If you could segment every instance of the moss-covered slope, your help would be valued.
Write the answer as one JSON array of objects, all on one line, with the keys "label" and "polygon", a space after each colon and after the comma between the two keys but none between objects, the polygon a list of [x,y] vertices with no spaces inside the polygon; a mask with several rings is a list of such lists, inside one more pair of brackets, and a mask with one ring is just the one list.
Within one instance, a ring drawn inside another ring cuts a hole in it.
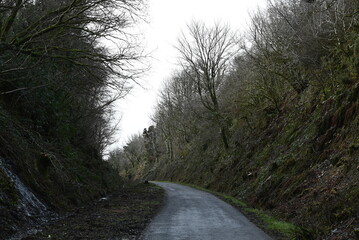
[{"label": "moss-covered slope", "polygon": [[243,199],[253,206],[268,210],[281,217],[307,229],[319,239],[348,239],[357,237],[359,208],[359,190],[358,186],[359,178],[359,83],[345,86],[329,97],[319,97],[309,89],[300,97],[289,98],[283,107],[282,112],[255,129],[239,127],[235,128],[232,140],[233,148],[228,151],[223,150],[220,142],[214,138],[207,142],[203,142],[203,136],[192,142],[187,147],[188,151],[184,152],[181,159],[170,162],[165,158],[158,162],[141,164],[136,168],[137,176],[145,178],[181,181],[196,184]]}]

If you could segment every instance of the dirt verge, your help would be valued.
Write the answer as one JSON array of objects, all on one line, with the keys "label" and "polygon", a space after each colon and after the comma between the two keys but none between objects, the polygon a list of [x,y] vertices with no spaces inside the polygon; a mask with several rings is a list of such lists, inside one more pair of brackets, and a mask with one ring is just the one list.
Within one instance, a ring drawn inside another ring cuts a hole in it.
[{"label": "dirt verge", "polygon": [[122,191],[113,195],[108,198],[104,198],[87,206],[78,209],[67,217],[54,223],[44,226],[40,232],[23,238],[29,240],[52,239],[64,239],[68,240],[77,239],[138,239],[147,225],[162,205],[164,197],[164,191],[160,188],[152,184],[139,184],[128,187]]}]

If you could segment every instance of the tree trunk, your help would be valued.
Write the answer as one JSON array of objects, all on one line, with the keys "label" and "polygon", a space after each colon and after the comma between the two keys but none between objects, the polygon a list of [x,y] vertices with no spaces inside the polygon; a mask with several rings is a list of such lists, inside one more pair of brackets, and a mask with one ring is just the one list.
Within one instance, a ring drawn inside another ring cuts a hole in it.
[{"label": "tree trunk", "polygon": [[229,149],[228,139],[227,136],[225,127],[221,127],[221,135],[224,146],[226,150]]}]

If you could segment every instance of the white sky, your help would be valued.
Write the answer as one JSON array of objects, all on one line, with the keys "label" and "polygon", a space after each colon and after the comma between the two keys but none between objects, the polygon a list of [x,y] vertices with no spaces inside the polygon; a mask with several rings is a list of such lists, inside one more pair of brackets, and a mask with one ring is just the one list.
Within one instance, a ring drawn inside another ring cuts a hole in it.
[{"label": "white sky", "polygon": [[148,0],[148,23],[141,24],[139,28],[144,37],[144,43],[148,52],[152,52],[150,61],[151,67],[151,71],[142,77],[141,82],[146,90],[136,86],[133,92],[124,99],[118,102],[115,109],[121,117],[119,132],[115,135],[116,142],[109,148],[112,149],[123,146],[128,140],[131,135],[140,133],[152,123],[150,118],[154,111],[157,101],[157,97],[164,81],[170,77],[172,72],[177,68],[176,61],[177,53],[174,46],[181,31],[186,29],[186,25],[193,20],[198,20],[210,24],[219,21],[229,25],[235,31],[242,32],[248,26],[249,18],[249,14],[256,10],[259,5],[262,9],[265,5],[266,0],[160,0]]}]

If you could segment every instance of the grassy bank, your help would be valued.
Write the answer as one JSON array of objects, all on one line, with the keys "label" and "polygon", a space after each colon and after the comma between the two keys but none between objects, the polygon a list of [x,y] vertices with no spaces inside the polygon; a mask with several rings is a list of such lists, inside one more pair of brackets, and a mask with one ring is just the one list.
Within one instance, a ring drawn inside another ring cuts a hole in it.
[{"label": "grassy bank", "polygon": [[[207,133],[203,132],[188,145],[180,158],[175,161],[169,161],[165,157],[153,162],[141,162],[133,171],[138,178],[176,181],[194,184],[244,200],[252,206],[270,213],[309,231],[315,239],[348,239],[357,237],[358,211],[358,204],[359,158],[358,137],[359,127],[358,102],[359,84],[354,84],[340,89],[331,96],[322,101],[309,90],[300,98],[292,98],[282,110],[281,114],[269,120],[263,125],[251,130],[243,126],[237,126],[233,128],[232,143],[234,147],[228,150],[223,149],[219,140],[204,137]],[[301,99],[305,99],[306,104],[301,103]]]}]

